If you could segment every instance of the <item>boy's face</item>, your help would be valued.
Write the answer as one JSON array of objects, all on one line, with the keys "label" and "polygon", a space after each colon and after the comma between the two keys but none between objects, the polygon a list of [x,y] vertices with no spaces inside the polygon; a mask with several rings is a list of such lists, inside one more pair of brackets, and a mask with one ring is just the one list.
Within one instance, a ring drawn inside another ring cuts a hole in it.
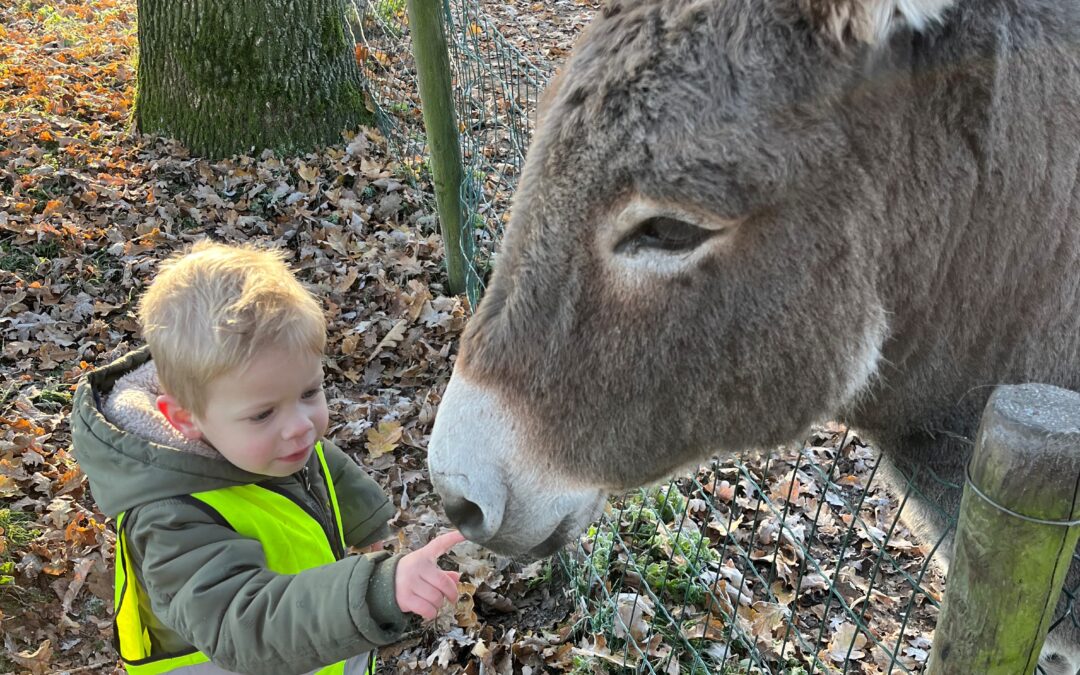
[{"label": "boy's face", "polygon": [[191,416],[191,420],[205,442],[209,443],[234,465],[249,472],[270,476],[288,476],[304,466],[318,440],[326,431],[328,424],[328,410],[323,388],[323,370],[320,356],[308,352],[296,353],[280,348],[271,348],[260,353],[245,367],[217,378],[210,383],[204,414]]}]

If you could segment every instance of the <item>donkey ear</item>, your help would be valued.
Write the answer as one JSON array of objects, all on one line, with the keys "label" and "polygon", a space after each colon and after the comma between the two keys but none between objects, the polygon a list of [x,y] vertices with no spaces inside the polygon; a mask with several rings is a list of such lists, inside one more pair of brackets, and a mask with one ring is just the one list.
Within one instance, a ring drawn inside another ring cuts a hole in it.
[{"label": "donkey ear", "polygon": [[957,0],[800,0],[803,9],[816,29],[841,44],[862,43],[872,45],[883,43],[895,29],[907,25],[917,31],[922,30],[931,24],[940,21],[944,13]]}]

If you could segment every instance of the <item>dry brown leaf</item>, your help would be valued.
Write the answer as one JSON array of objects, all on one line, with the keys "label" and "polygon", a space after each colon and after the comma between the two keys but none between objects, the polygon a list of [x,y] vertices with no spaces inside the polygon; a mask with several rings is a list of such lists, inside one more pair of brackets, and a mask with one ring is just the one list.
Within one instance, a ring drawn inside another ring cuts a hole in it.
[{"label": "dry brown leaf", "polygon": [[359,275],[360,270],[358,266],[349,266],[347,269],[345,274],[340,277],[335,284],[334,289],[337,293],[342,294],[346,293],[355,282]]},{"label": "dry brown leaf", "polygon": [[721,641],[727,638],[727,625],[721,618],[715,615],[709,614],[695,619],[683,625],[680,630],[682,636],[688,640],[700,640]]},{"label": "dry brown leaf", "polygon": [[844,663],[845,661],[862,659],[866,655],[863,649],[867,642],[867,637],[852,624],[844,622],[836,631],[828,644],[826,653],[828,658],[837,663]]},{"label": "dry brown leaf", "polygon": [[361,336],[354,333],[346,336],[342,340],[340,347],[340,351],[343,355],[348,356],[355,353],[359,342],[361,338]]},{"label": "dry brown leaf", "polygon": [[34,652],[27,651],[15,652],[8,643],[7,657],[22,667],[26,669],[33,675],[43,675],[50,671],[53,657],[53,651],[50,639],[45,639]]},{"label": "dry brown leaf", "polygon": [[775,630],[783,626],[790,611],[782,605],[763,602],[755,602],[750,612],[750,621],[753,635],[758,638],[771,639]]},{"label": "dry brown leaf", "polygon": [[652,602],[648,597],[635,593],[618,593],[615,598],[617,618],[613,621],[612,628],[613,633],[616,637],[625,640],[629,637],[640,644],[650,632],[650,619],[654,616],[655,610]]},{"label": "dry brown leaf", "polygon": [[463,582],[458,582],[458,599],[453,608],[456,623],[459,627],[468,629],[476,627],[479,623],[474,607],[474,602],[473,597],[477,589],[475,585]]},{"label": "dry brown leaf", "polygon": [[301,162],[297,170],[298,175],[304,180],[310,183],[314,183],[318,180],[320,173],[317,166],[311,166]]},{"label": "dry brown leaf", "polygon": [[374,459],[393,451],[398,445],[403,433],[403,429],[401,423],[397,421],[381,421],[379,425],[368,430],[366,447],[370,458]]},{"label": "dry brown leaf", "polygon": [[61,607],[64,615],[71,613],[74,600],[78,595],[86,581],[87,577],[95,562],[94,558],[83,558],[76,563],[73,576],[64,594]]},{"label": "dry brown leaf", "polygon": [[394,349],[404,337],[409,322],[403,318],[397,322],[378,344],[373,351],[369,360],[373,360],[386,349]]}]

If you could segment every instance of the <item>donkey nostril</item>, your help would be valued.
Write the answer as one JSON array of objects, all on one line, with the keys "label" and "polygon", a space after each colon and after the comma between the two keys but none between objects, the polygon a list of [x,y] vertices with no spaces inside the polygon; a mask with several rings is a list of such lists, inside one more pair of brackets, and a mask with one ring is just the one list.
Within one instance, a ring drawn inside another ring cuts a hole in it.
[{"label": "donkey nostril", "polygon": [[448,474],[432,471],[431,476],[432,483],[441,500],[446,515],[469,540],[483,545],[502,538],[500,532],[506,501],[506,493],[499,475],[490,467],[478,467],[469,475],[457,472]]},{"label": "donkey nostril", "polygon": [[487,539],[484,529],[484,513],[480,506],[464,498],[445,499],[444,504],[445,513],[467,538],[474,541]]}]

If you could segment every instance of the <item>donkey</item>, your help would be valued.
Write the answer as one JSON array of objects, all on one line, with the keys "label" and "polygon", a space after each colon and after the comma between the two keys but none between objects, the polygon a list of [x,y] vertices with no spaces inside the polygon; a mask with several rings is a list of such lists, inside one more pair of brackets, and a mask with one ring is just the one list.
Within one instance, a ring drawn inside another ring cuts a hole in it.
[{"label": "donkey", "polygon": [[[955,515],[960,495],[930,475],[960,486],[982,409],[994,384],[1037,381],[1080,390],[1080,4],[1074,0],[613,0],[592,23],[547,91],[492,281],[461,342],[458,360],[438,413],[429,450],[430,473],[449,516],[469,538],[501,553],[545,556],[557,550],[594,518],[608,494],[655,481],[711,456],[798,440],[813,422],[834,416],[876,441],[894,475],[909,475],[930,504],[909,518],[933,541],[947,532],[942,512]],[[1073,647],[1047,664],[1080,657]]]}]

